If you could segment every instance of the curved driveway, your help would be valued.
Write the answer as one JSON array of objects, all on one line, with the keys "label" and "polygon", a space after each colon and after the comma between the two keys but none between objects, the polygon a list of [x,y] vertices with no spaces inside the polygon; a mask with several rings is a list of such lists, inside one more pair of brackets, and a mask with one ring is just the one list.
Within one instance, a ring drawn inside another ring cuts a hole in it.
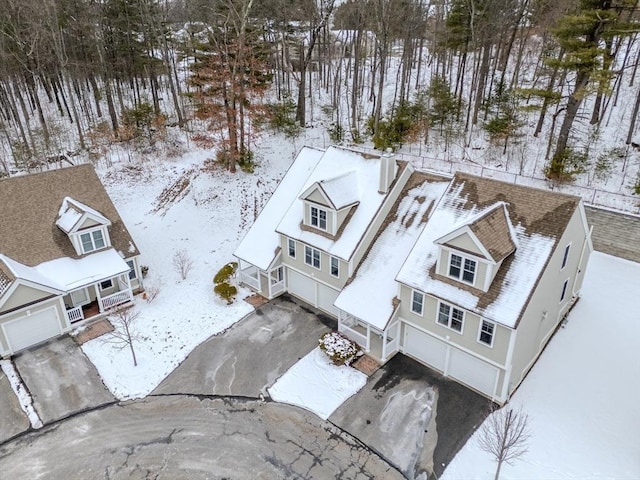
[{"label": "curved driveway", "polygon": [[0,469],[8,478],[157,479],[188,479],[192,480],[216,478],[243,479],[305,478],[312,479],[335,478],[362,479],[380,478],[401,479],[402,475],[352,437],[304,410],[280,404],[250,400],[179,396],[152,397],[122,405],[114,405],[79,415],[21,437],[2,446],[0,453]]}]

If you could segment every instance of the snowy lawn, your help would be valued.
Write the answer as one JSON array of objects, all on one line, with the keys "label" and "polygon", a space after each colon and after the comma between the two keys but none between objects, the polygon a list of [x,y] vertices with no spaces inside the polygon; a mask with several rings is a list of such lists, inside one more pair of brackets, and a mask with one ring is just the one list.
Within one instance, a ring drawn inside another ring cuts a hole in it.
[{"label": "snowy lawn", "polygon": [[272,399],[279,402],[295,405],[311,411],[325,420],[345,401],[357,392],[366,384],[367,376],[351,367],[334,365],[327,356],[319,348],[315,348],[282,375],[268,391]]},{"label": "snowy lawn", "polygon": [[[568,324],[558,332],[511,401],[514,406],[520,406],[529,415],[532,434],[529,444],[529,452],[512,466],[504,465],[500,479],[640,479],[640,264],[596,252],[591,257],[580,300],[570,314]],[[463,479],[492,479],[496,466],[487,453],[481,450],[474,435],[449,465],[441,478],[446,480]]]},{"label": "snowy lawn", "polygon": [[[157,297],[150,302],[137,297],[134,311],[140,313],[134,324],[138,340],[133,341],[139,365],[134,367],[131,353],[126,345],[112,343],[108,334],[84,344],[82,348],[97,368],[106,386],[119,399],[141,398],[147,395],[201,343],[211,336],[225,330],[254,309],[242,299],[250,292],[241,288],[234,304],[228,305],[213,292],[213,277],[223,265],[233,260],[232,252],[257,215],[291,162],[295,146],[276,138],[265,140],[256,155],[260,164],[252,176],[239,171],[234,175],[206,161],[214,156],[214,152],[193,148],[178,159],[156,159],[131,164],[115,159],[113,168],[97,168],[106,188],[141,252],[141,263],[149,267],[149,275],[143,280],[148,295],[157,290]],[[193,264],[186,278],[182,279],[173,263],[176,253],[184,250]]]}]

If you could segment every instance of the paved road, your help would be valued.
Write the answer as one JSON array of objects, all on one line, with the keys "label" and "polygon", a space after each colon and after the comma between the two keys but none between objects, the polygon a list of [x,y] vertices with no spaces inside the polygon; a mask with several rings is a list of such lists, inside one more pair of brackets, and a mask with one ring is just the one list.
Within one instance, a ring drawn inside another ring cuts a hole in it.
[{"label": "paved road", "polygon": [[402,475],[353,438],[302,409],[268,402],[200,398],[189,396],[151,397],[124,405],[112,405],[96,411],[81,414],[5,444],[0,452],[0,470],[6,478],[89,479],[239,479],[268,479],[291,478],[322,479],[402,479]]}]

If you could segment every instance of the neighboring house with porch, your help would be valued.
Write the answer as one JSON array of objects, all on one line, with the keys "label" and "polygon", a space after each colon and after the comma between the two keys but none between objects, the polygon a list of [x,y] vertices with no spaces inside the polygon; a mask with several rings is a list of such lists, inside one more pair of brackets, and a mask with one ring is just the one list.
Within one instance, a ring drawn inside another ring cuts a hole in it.
[{"label": "neighboring house with porch", "polygon": [[114,308],[130,303],[135,292],[143,288],[138,249],[91,165],[82,165],[23,176],[0,179],[0,356],[7,356],[61,334]]},{"label": "neighboring house with porch", "polygon": [[359,343],[370,356],[383,363],[400,351],[502,404],[506,401],[523,379],[578,296],[592,247],[582,200],[576,197],[459,173],[449,177],[414,170],[409,164],[395,161],[390,153],[375,157],[332,146],[325,151],[306,148],[302,150],[235,253],[240,261],[240,276],[243,282],[270,299],[286,291],[338,319],[338,330]]}]

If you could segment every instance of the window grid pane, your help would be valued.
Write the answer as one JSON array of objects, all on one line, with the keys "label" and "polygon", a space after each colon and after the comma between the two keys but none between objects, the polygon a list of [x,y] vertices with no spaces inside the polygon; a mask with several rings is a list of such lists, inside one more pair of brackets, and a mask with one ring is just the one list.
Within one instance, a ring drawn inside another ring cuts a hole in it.
[{"label": "window grid pane", "polygon": [[450,262],[449,275],[458,278],[460,277],[461,266],[462,264],[462,257],[453,254],[452,253]]},{"label": "window grid pane", "polygon": [[443,325],[448,326],[449,322],[449,319],[450,309],[449,305],[444,304],[440,304],[438,318],[438,323],[439,323]]},{"label": "window grid pane", "polygon": [[103,248],[105,245],[104,239],[101,231],[97,230],[92,233],[95,246],[96,249]]},{"label": "window grid pane", "polygon": [[309,265],[313,264],[312,263],[312,257],[311,248],[307,246],[305,246],[305,263]]},{"label": "window grid pane", "polygon": [[86,233],[80,236],[82,244],[83,252],[87,253],[94,250],[92,239],[90,234]]},{"label": "window grid pane", "polygon": [[337,258],[335,257],[331,257],[331,275],[338,277],[339,275],[339,262]]},{"label": "window grid pane", "polygon": [[483,320],[481,328],[480,339],[479,337],[480,342],[490,345],[492,344],[493,335],[494,329],[494,325],[488,322],[484,321]]},{"label": "window grid pane", "polygon": [[320,251],[315,249],[312,249],[313,253],[313,266],[317,268],[320,268]]},{"label": "window grid pane", "polygon": [[295,241],[291,239],[289,239],[288,242],[288,255],[293,258],[296,256]]},{"label": "window grid pane", "polygon": [[451,328],[459,332],[462,330],[463,320],[463,315],[464,315],[462,311],[455,308],[452,309],[452,311]]},{"label": "window grid pane", "polygon": [[135,279],[136,277],[136,272],[135,270],[133,261],[130,260],[126,262],[130,269],[130,270],[128,274],[130,280]]},{"label": "window grid pane", "polygon": [[412,304],[412,310],[413,312],[418,314],[422,314],[423,310],[423,298],[424,300],[423,294],[414,291],[413,293]]},{"label": "window grid pane", "polygon": [[322,210],[319,210],[319,228],[326,230],[327,226],[327,215],[326,211]]},{"label": "window grid pane", "polygon": [[476,262],[474,260],[466,259],[465,258],[463,276],[463,280],[468,282],[473,283],[475,275],[476,266]]}]

